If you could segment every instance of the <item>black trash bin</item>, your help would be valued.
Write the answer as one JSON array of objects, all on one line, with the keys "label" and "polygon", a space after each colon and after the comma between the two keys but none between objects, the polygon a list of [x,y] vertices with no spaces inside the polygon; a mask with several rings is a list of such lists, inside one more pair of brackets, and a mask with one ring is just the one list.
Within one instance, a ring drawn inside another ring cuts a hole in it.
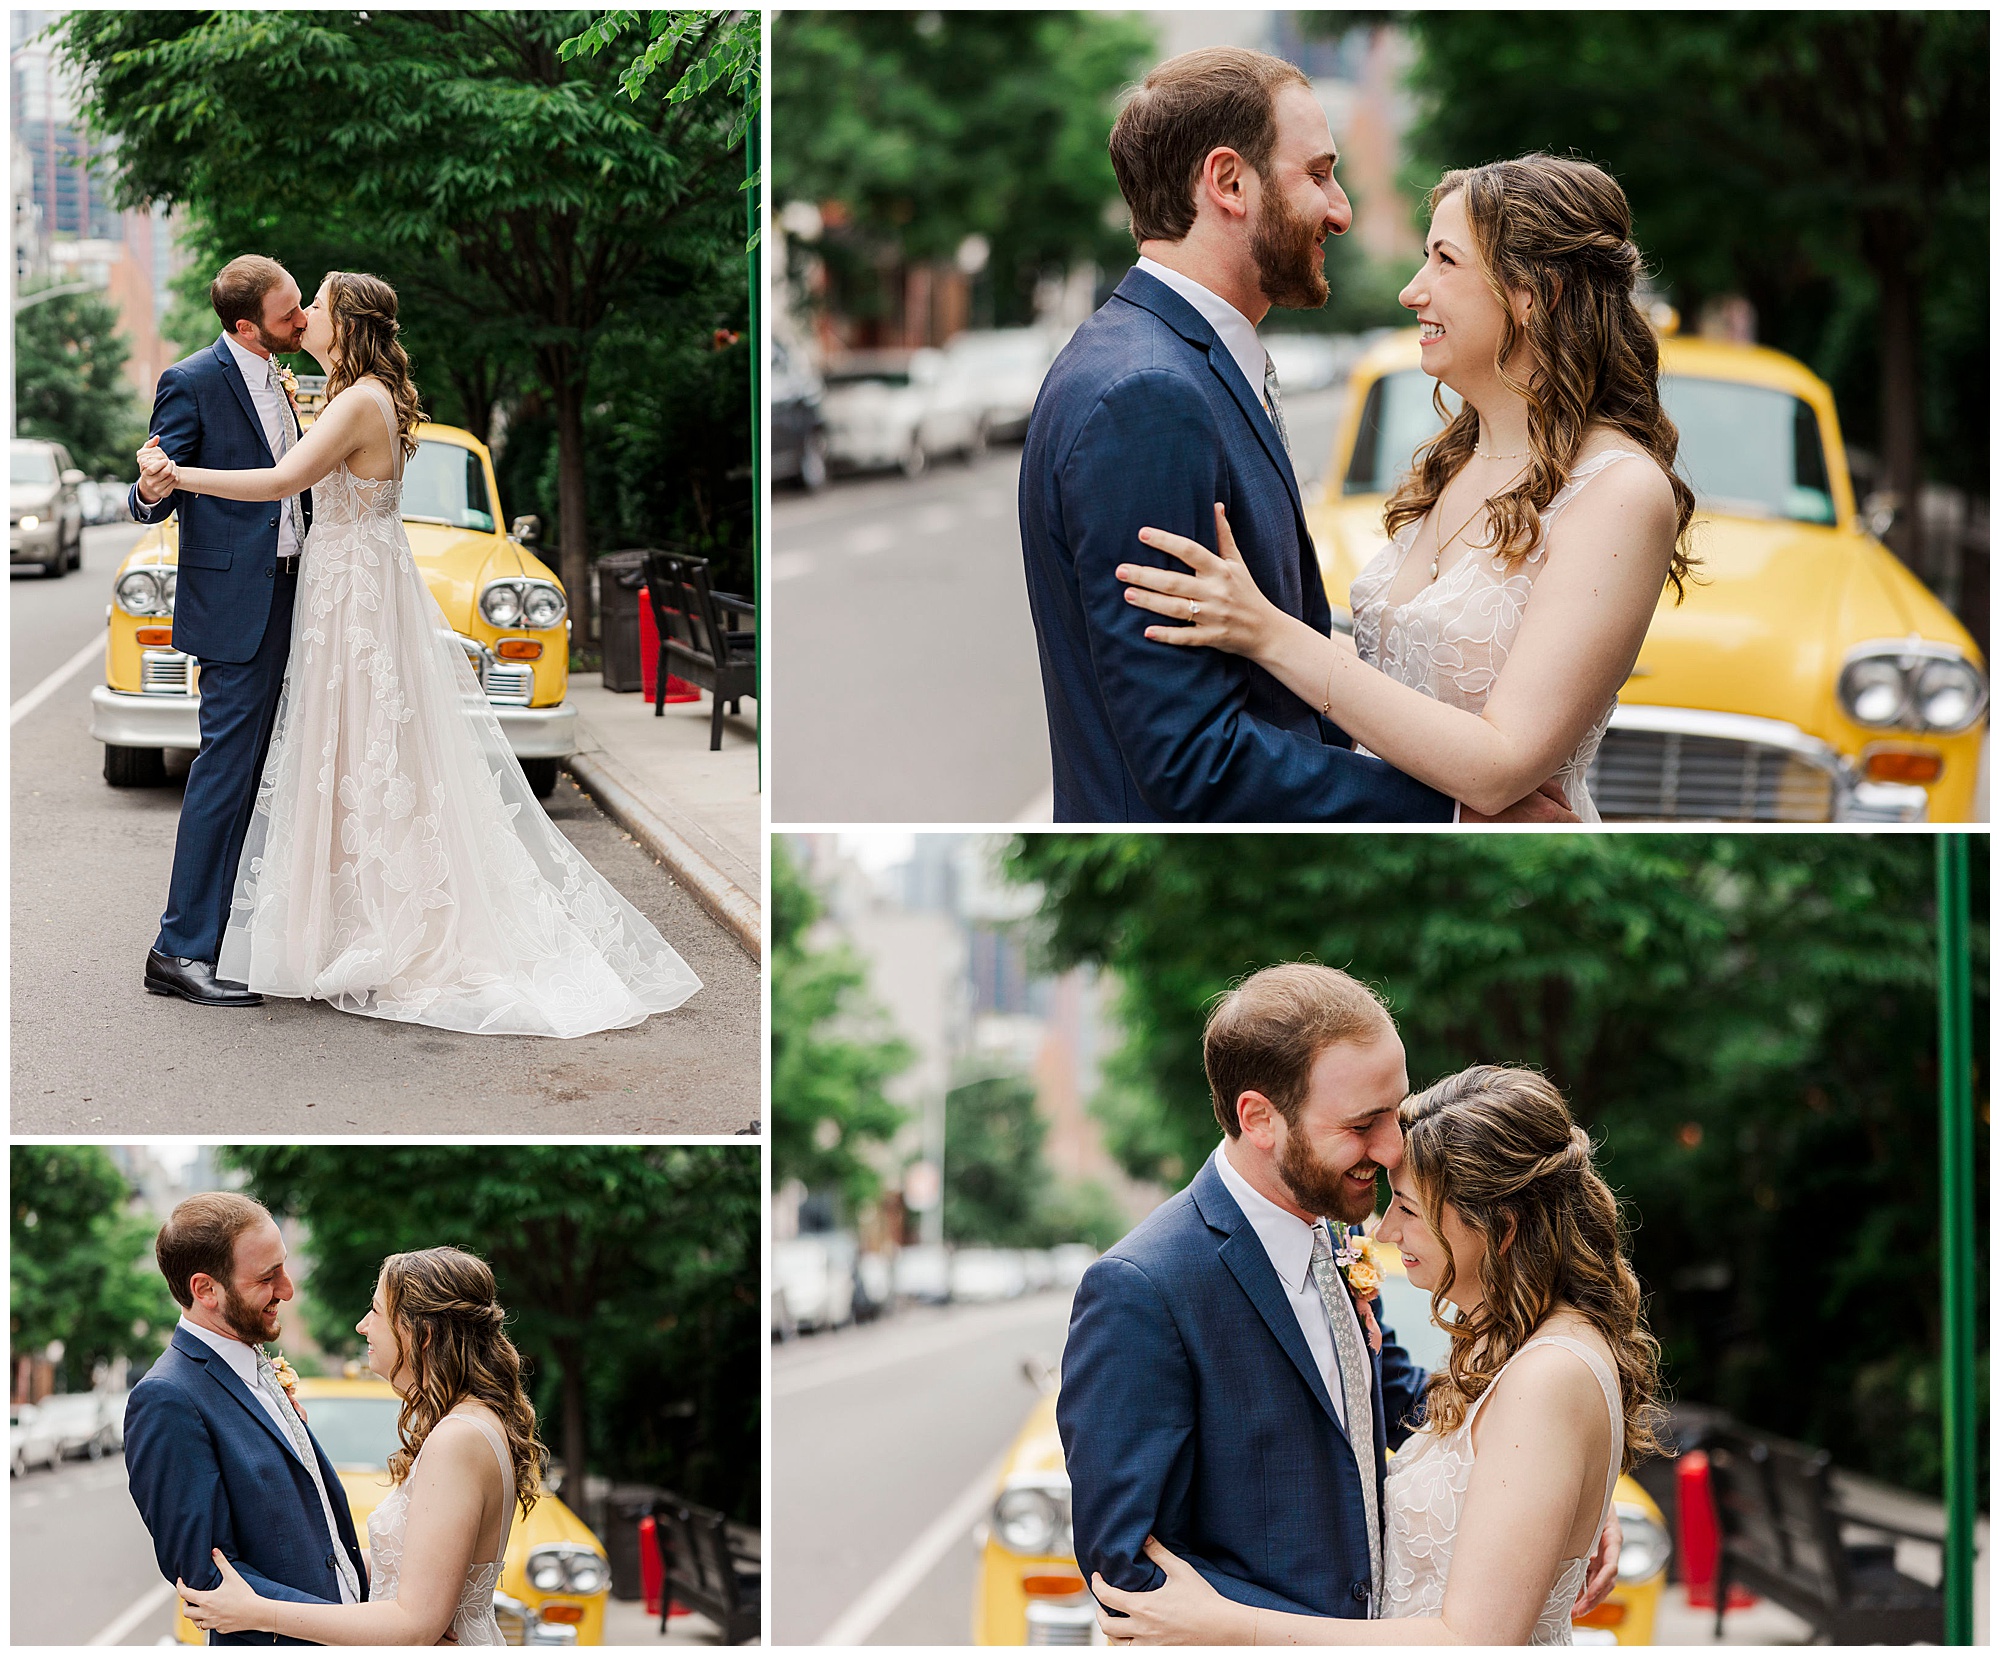
[{"label": "black trash bin", "polygon": [[611,1570],[611,1595],[622,1601],[638,1601],[644,1598],[639,1524],[662,1492],[654,1486],[623,1484],[612,1487],[605,1504],[606,1524],[603,1537]]},{"label": "black trash bin", "polygon": [[610,552],[596,560],[603,662],[602,679],[604,689],[617,692],[637,692],[643,690],[643,665],[641,655],[640,606],[643,602],[643,548]]}]

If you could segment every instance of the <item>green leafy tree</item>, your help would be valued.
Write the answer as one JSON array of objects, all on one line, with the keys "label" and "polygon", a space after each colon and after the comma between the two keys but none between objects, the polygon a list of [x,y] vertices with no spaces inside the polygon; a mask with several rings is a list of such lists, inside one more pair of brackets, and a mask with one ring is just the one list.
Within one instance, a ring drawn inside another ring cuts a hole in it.
[{"label": "green leafy tree", "polygon": [[[1932,848],[1924,839],[1840,835],[1024,836],[1009,854],[1012,871],[1041,884],[1049,947],[1057,964],[1094,962],[1117,974],[1125,1042],[1102,1101],[1114,1150],[1135,1174],[1183,1183],[1218,1139],[1199,1054],[1209,1002],[1247,972],[1276,961],[1311,957],[1354,972],[1382,992],[1398,1020],[1416,1087],[1477,1061],[1531,1064],[1549,1074],[1602,1144],[1602,1164],[1635,1220],[1635,1257],[1678,1396],[1718,1404],[1763,1427],[1825,1443],[1845,1465],[1925,1490],[1939,1481],[1936,989]],[[1984,865],[1975,871],[1973,951],[1984,1018],[1987,889]]]},{"label": "green leafy tree", "polygon": [[951,258],[971,234],[986,237],[992,257],[985,276],[997,323],[1029,320],[1036,277],[1083,259],[1130,260],[1131,246],[1105,144],[1119,91],[1141,71],[1152,48],[1151,30],[1133,17],[1103,13],[947,10],[924,12],[783,12],[774,23],[773,201],[837,203],[838,223],[823,245],[843,311],[860,316],[882,306],[881,271],[899,262]]},{"label": "green leafy tree", "polygon": [[58,1369],[65,1391],[88,1390],[96,1364],[121,1356],[147,1360],[160,1353],[178,1312],[151,1258],[154,1224],[126,1211],[132,1190],[103,1148],[86,1145],[16,1145],[10,1152],[11,1229],[10,1233],[11,1345],[14,1356],[39,1355],[59,1340],[64,1350]]},{"label": "green leafy tree", "polygon": [[[114,143],[122,201],[185,204],[208,251],[263,249],[304,269],[368,268],[384,276],[424,315],[413,333],[470,411],[500,395],[517,364],[530,364],[554,424],[561,572],[576,614],[587,619],[591,545],[586,437],[594,350],[607,323],[651,297],[664,269],[691,281],[740,248],[739,158],[732,161],[730,135],[741,115],[719,87],[679,99],[631,100],[612,61],[559,52],[590,20],[576,12],[71,12],[64,23],[64,55],[79,77],[91,130]],[[730,29],[724,13],[679,37],[663,68],[674,83]]]},{"label": "green leafy tree", "polygon": [[134,455],[145,439],[145,414],[122,372],[131,352],[118,327],[117,311],[101,294],[71,294],[33,304],[14,318],[16,426],[21,436],[48,438],[65,444],[76,466],[92,476],[137,476]]},{"label": "green leafy tree", "polygon": [[250,1173],[250,1190],[275,1211],[297,1216],[309,1231],[312,1331],[331,1351],[355,1350],[354,1318],[369,1301],[382,1259],[392,1252],[448,1244],[468,1248],[492,1266],[514,1341],[527,1361],[546,1440],[565,1463],[568,1490],[579,1490],[587,1468],[667,1485],[691,1498],[755,1522],[759,1496],[761,1178],[756,1147],[651,1145],[265,1145],[232,1147],[225,1159]]},{"label": "green leafy tree", "polygon": [[[1988,374],[1989,15],[1982,11],[1777,11],[1750,12],[1506,12],[1406,14],[1421,54],[1413,76],[1426,108],[1413,138],[1434,170],[1541,149],[1578,153],[1608,168],[1628,190],[1638,240],[1690,317],[1709,295],[1740,291],[1755,303],[1764,340],[1806,358],[1833,382],[1854,435],[1881,448],[1884,485],[1913,502],[1927,444],[1943,476],[1983,493],[1987,482]],[[1906,557],[1914,555],[1915,514],[1908,511],[1892,538]]]},{"label": "green leafy tree", "polygon": [[882,1032],[880,1017],[869,1013],[864,997],[866,974],[846,947],[812,947],[806,938],[821,913],[819,901],[798,870],[783,838],[772,838],[771,1012],[772,1108],[770,1135],[774,1179],[781,1183],[795,1179],[812,1189],[837,1190],[851,1206],[865,1202],[880,1188],[880,1177],[865,1155],[867,1145],[885,1143],[903,1123],[906,1113],[886,1097],[884,1085],[910,1063],[908,1045]]},{"label": "green leafy tree", "polygon": [[943,1191],[943,1219],[946,1238],[954,1242],[977,1242],[1016,1247],[1040,1245],[1041,1198],[1048,1176],[1042,1153],[1048,1125],[1037,1112],[1034,1084],[1016,1075],[974,1079],[947,1093]]}]

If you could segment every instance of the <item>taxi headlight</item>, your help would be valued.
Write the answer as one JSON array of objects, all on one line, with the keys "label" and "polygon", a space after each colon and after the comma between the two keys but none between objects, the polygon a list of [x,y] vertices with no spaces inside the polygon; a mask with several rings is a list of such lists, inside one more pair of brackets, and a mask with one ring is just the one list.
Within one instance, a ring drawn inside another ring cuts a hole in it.
[{"label": "taxi headlight", "polygon": [[31,531],[39,527],[40,521],[38,515],[31,514],[21,517],[18,521],[18,525],[21,529]]},{"label": "taxi headlight", "polygon": [[1005,1489],[996,1500],[991,1521],[994,1535],[1004,1547],[1015,1553],[1032,1556],[1059,1556],[1071,1550],[1070,1521],[1067,1493],[1030,1485]]},{"label": "taxi headlight", "polygon": [[1624,1584],[1636,1584],[1648,1581],[1666,1567],[1671,1549],[1670,1539],[1665,1529],[1639,1508],[1623,1507],[1618,1514],[1624,1537],[1617,1568],[1618,1580]]},{"label": "taxi headlight", "polygon": [[582,1595],[594,1594],[605,1586],[608,1574],[603,1561],[594,1556],[573,1555],[569,1562],[568,1583],[569,1591]]},{"label": "taxi headlight", "polygon": [[558,625],[566,612],[566,600],[560,589],[546,582],[532,582],[527,587],[522,600],[521,618],[530,629],[545,629]]},{"label": "taxi headlight", "polygon": [[164,570],[156,577],[162,590],[168,613],[173,613],[177,595],[177,568]]},{"label": "taxi headlight", "polygon": [[1867,644],[1850,653],[1842,668],[1836,689],[1842,708],[1855,723],[1874,729],[1894,729],[1951,734],[1971,728],[1985,710],[1989,693],[1985,675],[1954,648],[1913,640]]},{"label": "taxi headlight", "polygon": [[608,1566],[601,1556],[587,1547],[568,1543],[539,1547],[530,1553],[525,1570],[529,1583],[539,1592],[589,1596],[604,1590],[609,1580]]},{"label": "taxi headlight", "polygon": [[170,589],[164,591],[155,571],[148,569],[134,569],[119,578],[113,592],[119,607],[129,614],[146,617],[172,614]]},{"label": "taxi headlight", "polygon": [[509,627],[518,624],[522,614],[522,595],[517,584],[509,580],[490,583],[481,594],[479,605],[482,616],[495,627]]},{"label": "taxi headlight", "polygon": [[526,1572],[530,1584],[539,1592],[554,1592],[562,1590],[567,1585],[563,1557],[552,1549],[531,1553]]}]

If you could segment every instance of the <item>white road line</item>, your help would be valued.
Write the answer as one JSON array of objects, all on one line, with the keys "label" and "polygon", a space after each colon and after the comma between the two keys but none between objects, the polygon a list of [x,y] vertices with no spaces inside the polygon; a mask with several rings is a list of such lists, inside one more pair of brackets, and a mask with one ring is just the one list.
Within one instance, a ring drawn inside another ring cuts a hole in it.
[{"label": "white road line", "polygon": [[175,1595],[172,1585],[162,1581],[130,1606],[111,1623],[88,1641],[91,1646],[117,1646],[142,1623]]},{"label": "white road line", "polygon": [[953,1547],[966,1538],[990,1502],[1006,1456],[1003,1451],[913,1543],[893,1565],[855,1600],[817,1641],[822,1647],[863,1644]]},{"label": "white road line", "polygon": [[102,659],[106,648],[104,637],[100,634],[54,672],[12,703],[10,710],[10,727],[17,724],[46,701],[81,669],[93,661]]}]

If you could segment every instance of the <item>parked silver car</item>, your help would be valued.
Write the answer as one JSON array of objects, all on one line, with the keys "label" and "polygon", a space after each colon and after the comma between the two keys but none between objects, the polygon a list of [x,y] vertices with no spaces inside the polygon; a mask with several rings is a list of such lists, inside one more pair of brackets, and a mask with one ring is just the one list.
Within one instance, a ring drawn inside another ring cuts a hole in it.
[{"label": "parked silver car", "polygon": [[122,1446],[122,1408],[114,1414],[110,1396],[96,1392],[50,1395],[40,1403],[41,1424],[55,1440],[59,1458],[81,1457],[95,1461]]},{"label": "parked silver car", "polygon": [[949,374],[968,382],[988,440],[1012,440],[1024,437],[1042,382],[1061,345],[1056,332],[1036,326],[967,331],[956,336],[944,347]]},{"label": "parked silver car", "polygon": [[826,423],[827,460],[832,467],[856,470],[896,467],[912,478],[921,475],[934,457],[953,453],[971,460],[983,451],[986,439],[975,385],[951,366],[944,352],[927,348],[914,351],[852,353],[826,369],[821,410]]},{"label": "parked silver car", "polygon": [[37,564],[44,575],[53,579],[81,566],[82,509],[78,487],[85,481],[84,473],[73,466],[69,453],[60,443],[39,439],[12,439],[11,444],[10,489],[10,564]]},{"label": "parked silver car", "polygon": [[15,1404],[10,1407],[10,1476],[20,1477],[36,1465],[56,1468],[59,1459],[55,1436],[43,1419],[41,1410],[33,1404]]}]

